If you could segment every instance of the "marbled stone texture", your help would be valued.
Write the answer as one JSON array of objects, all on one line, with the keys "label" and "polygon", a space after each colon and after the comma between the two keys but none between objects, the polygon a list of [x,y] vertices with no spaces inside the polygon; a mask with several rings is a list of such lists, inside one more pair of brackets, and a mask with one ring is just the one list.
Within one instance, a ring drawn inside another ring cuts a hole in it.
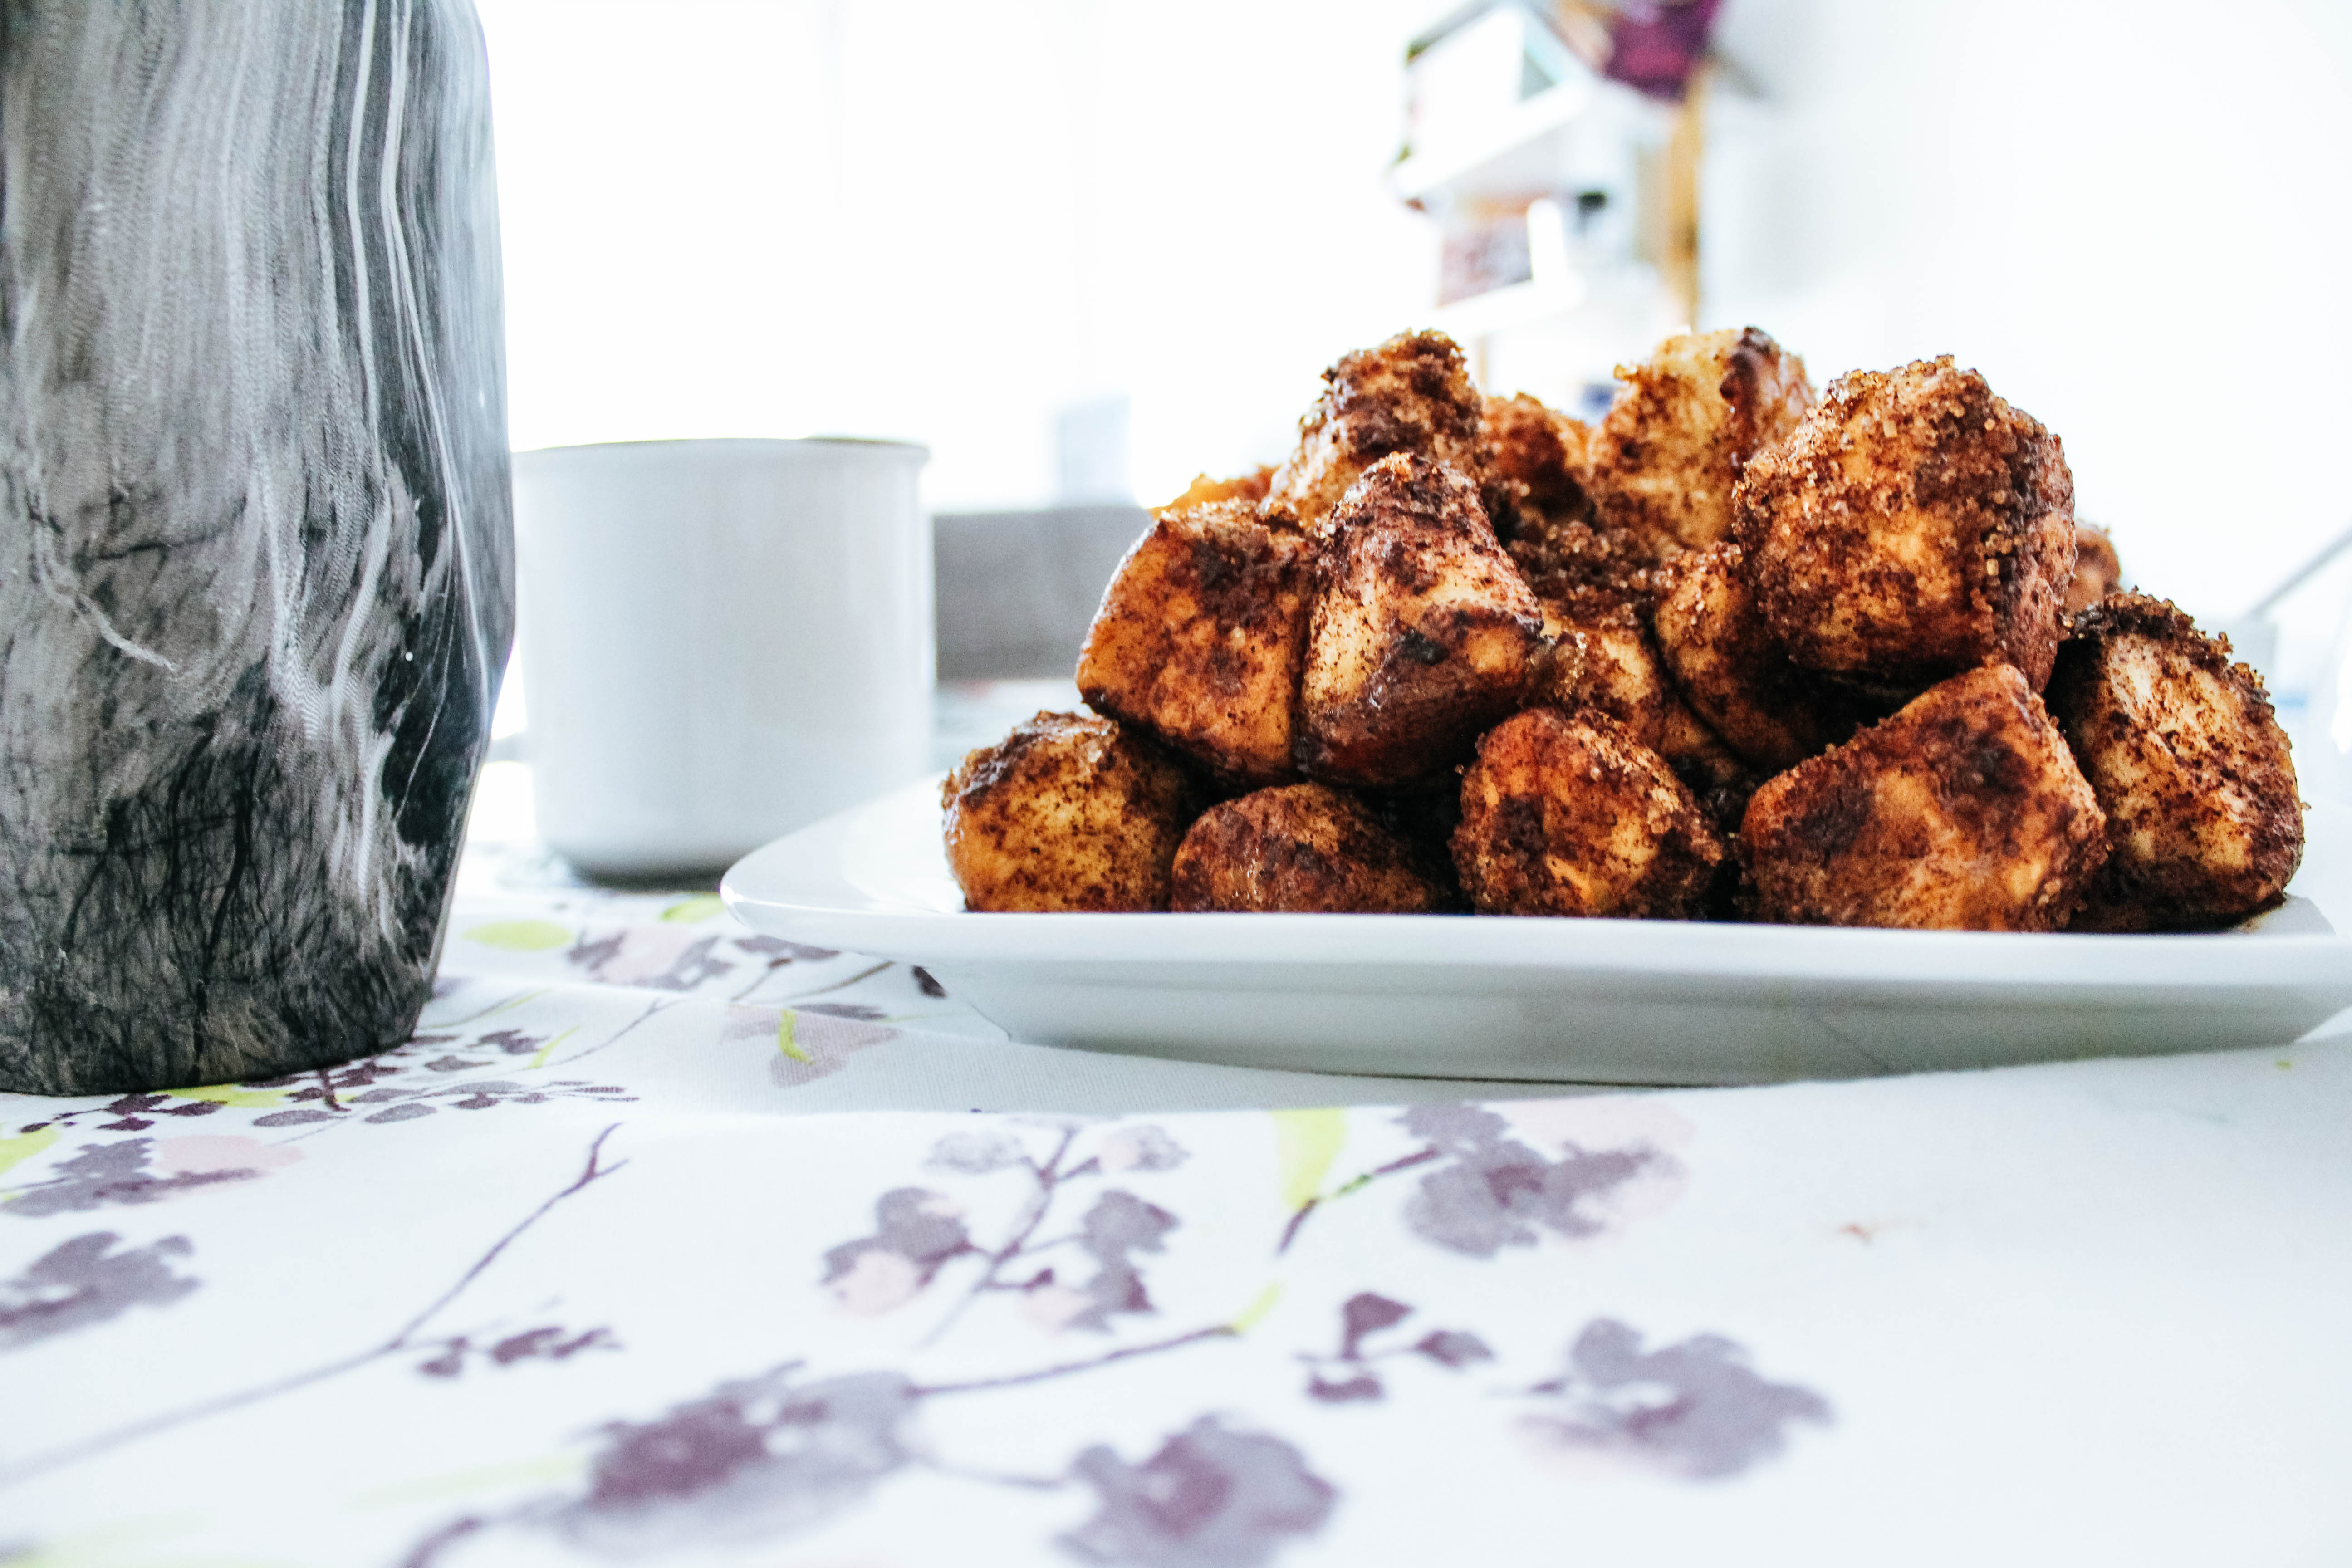
[{"label": "marbled stone texture", "polygon": [[511,550],[496,217],[483,41],[467,1],[15,0],[0,5],[0,1089],[72,1094],[218,1083],[337,1062],[405,1038],[429,991],[464,820],[511,629]]}]

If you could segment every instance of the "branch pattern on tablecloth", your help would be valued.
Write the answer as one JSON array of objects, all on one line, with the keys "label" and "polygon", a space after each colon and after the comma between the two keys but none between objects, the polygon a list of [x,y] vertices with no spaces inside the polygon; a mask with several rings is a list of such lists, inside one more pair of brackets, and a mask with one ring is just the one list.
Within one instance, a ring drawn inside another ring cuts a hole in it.
[{"label": "branch pattern on tablecloth", "polygon": [[[1179,1171],[1192,1156],[1160,1124],[1010,1117],[935,1139],[920,1164],[932,1184],[887,1186],[873,1200],[871,1230],[824,1250],[816,1280],[853,1317],[883,1320],[941,1291],[947,1303],[908,1347],[923,1354],[946,1338],[991,1340],[968,1310],[994,1296],[1013,1299],[1033,1327],[1102,1337],[1105,1348],[1068,1358],[929,1382],[901,1365],[826,1370],[799,1359],[713,1385],[649,1416],[608,1420],[580,1485],[448,1520],[419,1538],[408,1563],[463,1563],[476,1545],[521,1532],[604,1556],[637,1556],[791,1541],[918,1479],[1011,1488],[1044,1500],[1090,1493],[1090,1515],[1046,1528],[1043,1540],[1082,1563],[1137,1568],[1257,1568],[1324,1529],[1346,1500],[1291,1439],[1216,1409],[1201,1412],[1137,1459],[1094,1442],[1044,1473],[1008,1474],[927,1434],[924,1414],[944,1400],[992,1399],[1243,1339],[1281,1292],[1278,1279],[1240,1317],[1148,1338],[1122,1338],[1128,1320],[1158,1316],[1144,1266],[1183,1268],[1166,1243],[1182,1229],[1179,1207],[1131,1191],[1129,1178]],[[1598,1456],[1694,1482],[1735,1476],[1782,1449],[1790,1422],[1828,1420],[1827,1402],[1799,1385],[1764,1381],[1732,1341],[1708,1334],[1643,1354],[1638,1334],[1612,1320],[1595,1320],[1572,1341],[1566,1373],[1534,1383],[1507,1380],[1491,1334],[1438,1321],[1405,1327],[1415,1308],[1381,1291],[1358,1290],[1339,1303],[1336,1344],[1296,1351],[1308,1405],[1378,1405],[1404,1367],[1429,1368],[1466,1409],[1544,1459]],[[1587,1203],[1669,1160],[1656,1149],[1570,1148],[1556,1160],[1511,1137],[1505,1117],[1458,1105],[1395,1119],[1422,1145],[1410,1158],[1425,1181],[1395,1205],[1407,1232],[1467,1259],[1493,1260],[1546,1233],[1574,1240],[1597,1235],[1605,1222]],[[979,1227],[958,1184],[1016,1184],[1020,1199],[992,1226]]]},{"label": "branch pattern on tablecloth", "polygon": [[603,1130],[589,1145],[585,1164],[577,1176],[502,1235],[454,1281],[388,1338],[349,1355],[131,1421],[55,1450],[0,1465],[0,1488],[80,1462],[155,1436],[320,1384],[384,1359],[398,1357],[429,1343],[423,1331],[496,1265],[509,1246],[562,1205],[622,1169],[627,1162],[605,1163],[603,1151],[618,1124]]},{"label": "branch pattern on tablecloth", "polygon": [[[425,1537],[408,1562],[422,1565],[490,1531],[543,1531],[592,1552],[633,1555],[727,1542],[784,1539],[858,1503],[883,1479],[914,1468],[1044,1492],[1084,1487],[1095,1494],[1095,1514],[1058,1538],[1065,1550],[1090,1563],[1173,1568],[1265,1563],[1284,1541],[1319,1531],[1339,1495],[1286,1440],[1203,1414],[1136,1464],[1102,1444],[1088,1445],[1055,1475],[1003,1478],[937,1454],[912,1435],[917,1414],[927,1401],[996,1395],[1235,1336],[1234,1324],[1221,1322],[1074,1359],[927,1385],[891,1369],[808,1378],[799,1361],[721,1384],[646,1422],[610,1422],[583,1490],[450,1521]],[[970,1305],[995,1292],[1019,1297],[1024,1317],[1046,1330],[1112,1333],[1116,1318],[1156,1314],[1137,1255],[1160,1254],[1179,1218],[1109,1179],[1178,1169],[1187,1153],[1160,1125],[1015,1119],[980,1131],[951,1133],[935,1142],[923,1163],[931,1174],[967,1180],[1016,1179],[1027,1191],[1002,1234],[984,1246],[972,1238],[963,1205],[931,1187],[892,1187],[874,1202],[875,1229],[824,1253],[822,1283],[846,1311],[870,1317],[892,1312],[919,1298],[951,1265],[969,1263],[971,1275],[925,1341],[931,1343],[958,1325]],[[1083,1283],[1062,1284],[1051,1255],[1084,1257]]]},{"label": "branch pattern on tablecloth", "polygon": [[[827,1251],[824,1282],[845,1310],[866,1317],[894,1310],[924,1291],[948,1264],[971,1258],[978,1268],[931,1336],[935,1339],[978,1300],[991,1293],[1016,1294],[1024,1317],[1043,1329],[1108,1331],[1115,1316],[1155,1313],[1138,1256],[1160,1253],[1178,1216],[1124,1188],[1104,1184],[1113,1176],[1174,1171],[1188,1156],[1165,1130],[1151,1122],[1089,1128],[1086,1123],[1029,1118],[984,1131],[950,1134],[936,1142],[924,1163],[934,1173],[971,1179],[1012,1173],[1030,1189],[1005,1233],[985,1247],[973,1241],[963,1222],[964,1205],[937,1190],[911,1187],[892,1190],[877,1200],[876,1232]],[[1069,1218],[1070,1196],[1092,1190],[1093,1203]],[[1087,1260],[1075,1268],[1055,1260],[1073,1255]],[[1066,1227],[1039,1239],[1055,1221]]]},{"label": "branch pattern on tablecloth", "polygon": [[[1314,1458],[1336,1423],[1409,1447],[1431,1430],[1483,1431],[1498,1453],[1595,1474],[1623,1468],[1691,1484],[1746,1474],[1832,1416],[1822,1394],[1758,1371],[1741,1344],[1710,1332],[1650,1346],[1638,1330],[1575,1299],[1576,1253],[1673,1203],[1685,1177],[1672,1112],[1620,1105],[1438,1106],[1222,1119],[1207,1153],[1155,1120],[976,1116],[861,1163],[847,1191],[828,1166],[827,1225],[797,1225],[801,1288],[842,1310],[820,1336],[784,1310],[771,1340],[689,1377],[587,1406],[610,1417],[547,1428],[532,1480],[502,1482],[488,1506],[438,1505],[411,1522],[409,1562],[464,1567],[524,1545],[600,1557],[772,1548],[879,1508],[932,1510],[984,1489],[1038,1555],[1118,1568],[1260,1568],[1327,1534],[1363,1499],[1350,1471]],[[898,1033],[860,1002],[728,1003],[743,942],[600,945],[574,929],[549,960],[657,979],[702,966],[689,997],[635,976],[637,998],[606,993],[593,1028],[551,1026],[531,989],[450,987],[433,1005],[439,1022],[397,1050],[320,1075],[59,1107],[0,1138],[0,1215],[44,1224],[239,1190],[305,1160],[298,1142],[344,1126],[416,1122],[438,1111],[628,1100],[629,1084],[554,1075],[677,1007],[708,1024],[635,1037],[759,1047],[779,1085],[821,1078]],[[526,1231],[613,1173],[606,1130],[581,1170],[386,1337],[16,1461],[0,1485],[80,1463],[375,1366],[424,1399],[529,1419],[530,1367],[554,1367],[572,1395],[677,1344],[677,1328],[607,1304],[572,1309],[587,1282],[524,1266],[505,1307],[459,1319],[452,1309]],[[0,1283],[0,1347],[28,1363],[53,1339],[228,1296],[210,1247],[204,1287],[184,1269],[194,1242],[62,1232]],[[1548,1328],[1463,1285],[1490,1270],[1498,1286],[1545,1258]],[[1013,1459],[974,1433],[1019,1430],[1042,1407],[1121,1413],[1120,1425],[1035,1429]],[[763,975],[834,958],[796,950],[762,955]],[[1274,1128],[1273,1191],[1235,1186],[1265,1154]],[[546,1120],[501,1116],[487,1122],[545,1136]]]}]

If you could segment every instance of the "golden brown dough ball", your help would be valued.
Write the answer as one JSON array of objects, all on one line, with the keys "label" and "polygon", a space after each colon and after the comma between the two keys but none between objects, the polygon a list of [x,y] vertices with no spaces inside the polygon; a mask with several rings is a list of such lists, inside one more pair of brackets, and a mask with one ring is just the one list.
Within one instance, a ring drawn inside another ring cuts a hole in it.
[{"label": "golden brown dough ball", "polygon": [[1214,806],[1193,824],[1175,855],[1171,908],[1178,911],[1245,911],[1425,913],[1444,910],[1448,890],[1420,863],[1406,841],[1388,830],[1363,804],[1327,785],[1306,784],[1260,791]]},{"label": "golden brown dough ball", "polygon": [[1368,468],[1390,454],[1409,453],[1454,468],[1475,480],[1482,479],[1478,439],[1484,406],[1456,343],[1440,332],[1402,333],[1372,349],[1349,353],[1324,373],[1327,390],[1301,424],[1301,445],[1274,477],[1266,508],[1269,519],[1317,531]]},{"label": "golden brown dough ball", "polygon": [[1179,512],[1223,501],[1242,500],[1255,505],[1263,502],[1268,496],[1275,469],[1269,465],[1261,467],[1245,475],[1221,479],[1203,474],[1198,475],[1184,492],[1160,510],[1170,512]]},{"label": "golden brown dough ball", "polygon": [[1758,608],[1739,545],[1727,542],[1682,555],[1660,570],[1662,590],[1652,624],[1664,661],[1683,698],[1735,752],[1768,773],[1782,771],[1852,734],[1854,725],[1847,702],[1831,696],[1792,665]]},{"label": "golden brown dough ball", "polygon": [[1796,664],[1887,691],[1914,691],[1970,667],[2001,660],[2018,667],[2037,692],[2045,684],[2061,631],[2059,605],[2074,569],[2074,488],[2059,439],[1947,356],[1885,373],[1859,372],[1840,378],[1788,441],[1752,461],[1739,488],[1739,536],[1764,616]]},{"label": "golden brown dough ball", "polygon": [[2076,618],[2074,635],[2061,650],[2048,701],[2106,816],[2110,856],[2077,928],[2126,931],[2213,927],[2235,922],[2277,900],[2298,866],[2304,843],[2303,813],[2289,747],[2256,672],[2229,659],[2228,643],[2207,637],[2169,603],[2137,594],[2117,594]]},{"label": "golden brown dough ball", "polygon": [[1371,466],[1331,515],[1318,563],[1300,700],[1299,763],[1309,775],[1342,783],[1388,787],[1450,766],[1477,733],[1523,703],[1542,649],[1540,608],[1488,528],[1475,485],[1459,472],[1412,455],[1394,454]]},{"label": "golden brown dough ball", "polygon": [[2017,668],[1987,666],[1945,681],[1856,738],[1768,782],[1755,795],[1742,825],[1740,849],[1759,919],[1788,923],[2032,931],[2056,931],[2074,913],[2105,855],[2105,824],[2097,802],[2042,704]]},{"label": "golden brown dough ball", "polygon": [[2086,610],[2122,587],[2120,560],[2109,536],[2102,529],[2076,521],[2076,556],[2074,569],[2061,607],[2069,616]]},{"label": "golden brown dough ball", "polygon": [[1553,524],[1590,519],[1592,510],[1582,481],[1591,431],[1581,423],[1523,392],[1509,398],[1486,397],[1479,437],[1481,462],[1486,483],[1484,498],[1491,524],[1507,542]]},{"label": "golden brown dough ball", "polygon": [[1462,784],[1462,820],[1453,837],[1454,859],[1465,890],[1480,913],[1677,919],[1697,915],[1727,849],[1695,798],[1660,757],[1613,721],[1594,712],[1572,717],[1550,709],[1529,709],[1485,735]]},{"label": "golden brown dough ball", "polygon": [[997,911],[1132,911],[1167,909],[1172,858],[1191,819],[1189,785],[1180,768],[1147,742],[1106,718],[1041,711],[996,745],[972,752],[944,783],[942,792],[948,858],[970,910]]},{"label": "golden brown dough ball", "polygon": [[1096,710],[1137,726],[1202,761],[1223,777],[1255,787],[1291,778],[1295,703],[1304,653],[1307,600],[1308,542],[1294,533],[1274,531],[1258,521],[1249,500],[1235,499],[1162,514],[1124,559],[1108,587],[1080,655],[1076,679],[1084,698]]},{"label": "golden brown dough ball", "polygon": [[1700,793],[1748,781],[1747,770],[1709,726],[1690,710],[1664,674],[1651,639],[1630,605],[1594,593],[1542,600],[1545,638],[1552,645],[1530,697],[1530,704],[1552,707],[1570,714],[1596,711],[1619,722],[1641,743],[1658,752],[1685,782]]},{"label": "golden brown dough ball", "polygon": [[1643,364],[1617,369],[1626,385],[1591,436],[1586,485],[1603,527],[1630,534],[1655,559],[1713,543],[1732,531],[1734,488],[1752,458],[1790,435],[1813,401],[1801,358],[1784,350],[1759,328],[1670,336]]}]

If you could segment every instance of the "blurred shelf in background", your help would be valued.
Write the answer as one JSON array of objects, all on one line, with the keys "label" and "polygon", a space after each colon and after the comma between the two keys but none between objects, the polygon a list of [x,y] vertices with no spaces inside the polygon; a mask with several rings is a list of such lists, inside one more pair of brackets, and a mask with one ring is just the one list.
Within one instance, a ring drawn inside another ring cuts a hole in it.
[{"label": "blurred shelf in background", "polygon": [[1589,419],[1608,406],[1616,363],[1643,357],[1661,335],[1698,320],[1699,175],[1706,100],[1716,68],[1706,47],[1716,0],[1622,8],[1589,0],[1470,0],[1408,45],[1405,143],[1389,176],[1391,193],[1434,221],[1442,239],[1441,274],[1433,324],[1464,344],[1480,384],[1490,392],[1527,391]]}]

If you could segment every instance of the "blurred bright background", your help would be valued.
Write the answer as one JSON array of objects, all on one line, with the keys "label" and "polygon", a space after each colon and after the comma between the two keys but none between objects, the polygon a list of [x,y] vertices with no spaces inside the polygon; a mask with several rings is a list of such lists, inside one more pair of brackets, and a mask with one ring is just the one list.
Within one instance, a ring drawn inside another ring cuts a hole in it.
[{"label": "blurred bright background", "polygon": [[[1167,498],[1191,477],[1279,458],[1326,363],[1410,323],[1479,328],[1478,301],[1441,308],[1441,225],[1406,204],[1406,46],[1447,18],[1444,0],[480,0],[495,77],[515,446],[640,437],[851,433],[906,436],[929,444],[929,503],[945,512]],[[1699,325],[1759,324],[1806,355],[1815,378],[1949,352],[2063,437],[2084,518],[2111,527],[2131,579],[2213,621],[2234,615],[2352,521],[2342,475],[2352,384],[2335,359],[2352,333],[2343,258],[2352,251],[2352,6],[2339,1],[1722,0],[1699,171]],[[1478,354],[1492,390],[1567,398],[1675,321],[1653,282],[1631,306],[1597,285],[1551,334],[1531,324]],[[2346,595],[2340,569],[2288,605],[2274,684],[2306,685]]]}]

